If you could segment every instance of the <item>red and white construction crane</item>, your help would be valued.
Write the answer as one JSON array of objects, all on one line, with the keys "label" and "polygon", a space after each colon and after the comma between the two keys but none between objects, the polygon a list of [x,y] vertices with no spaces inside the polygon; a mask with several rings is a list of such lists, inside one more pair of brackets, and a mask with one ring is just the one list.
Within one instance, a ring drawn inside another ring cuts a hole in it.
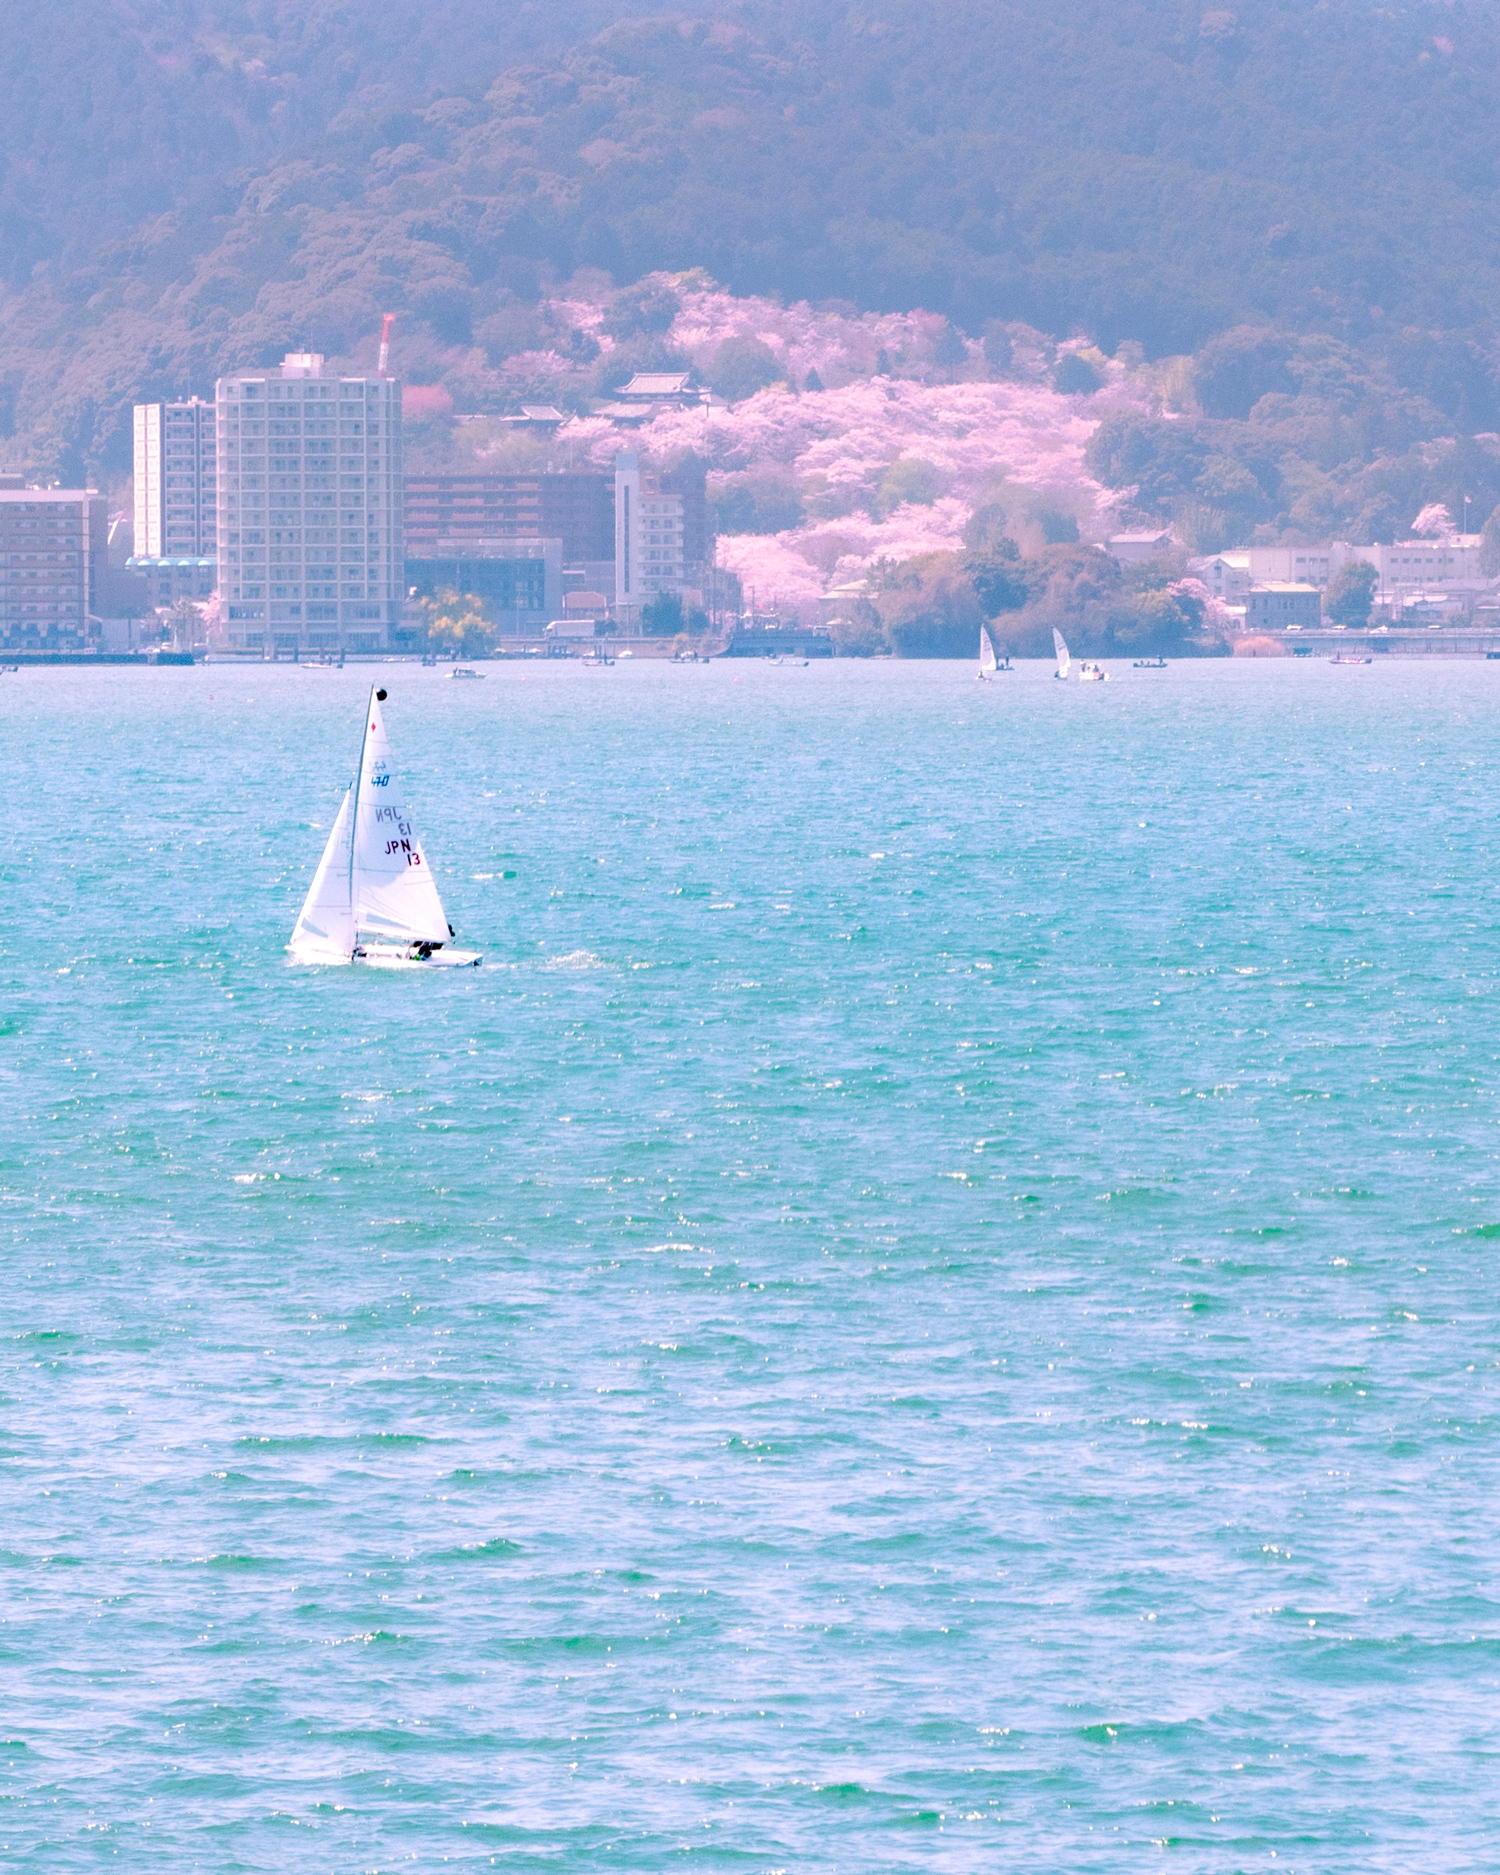
[{"label": "red and white construction crane", "polygon": [[388,370],[391,334],[395,319],[395,313],[384,313],[377,365],[377,379],[385,379],[388,375]]}]

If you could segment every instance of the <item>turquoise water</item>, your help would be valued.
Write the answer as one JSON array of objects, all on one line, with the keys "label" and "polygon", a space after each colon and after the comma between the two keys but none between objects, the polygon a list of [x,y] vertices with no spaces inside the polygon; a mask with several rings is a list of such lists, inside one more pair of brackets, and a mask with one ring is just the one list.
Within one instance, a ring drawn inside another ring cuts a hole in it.
[{"label": "turquoise water", "polygon": [[1192,664],[1064,688],[1036,665],[981,687],[958,665],[491,667],[482,685],[386,666],[388,730],[453,923],[487,954],[477,974],[293,970],[281,953],[356,752],[369,670],[38,671],[0,678],[0,763],[13,812],[5,881],[0,1222],[6,1304],[0,1394],[0,1861],[14,1869],[992,1870],[1493,1868],[1498,1287],[1495,774],[1500,665]]}]

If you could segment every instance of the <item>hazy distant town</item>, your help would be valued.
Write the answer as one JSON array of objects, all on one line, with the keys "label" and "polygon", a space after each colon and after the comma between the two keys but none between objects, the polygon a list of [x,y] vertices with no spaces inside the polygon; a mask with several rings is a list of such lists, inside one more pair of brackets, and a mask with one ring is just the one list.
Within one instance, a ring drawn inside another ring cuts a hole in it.
[{"label": "hazy distant town", "polygon": [[607,282],[542,309],[570,349],[525,353],[511,392],[466,415],[442,385],[404,385],[390,367],[390,318],[369,368],[299,350],[275,366],[220,376],[213,392],[134,404],[131,473],[102,490],[16,469],[0,472],[0,650],[13,659],[565,655],[628,639],[643,653],[971,657],[983,622],[1003,654],[1049,656],[1054,626],[1089,655],[1293,655],[1352,631],[1374,651],[1474,654],[1500,642],[1500,526],[1480,495],[1427,501],[1401,525],[1398,491],[1367,504],[1358,518],[1389,523],[1390,538],[1321,538],[1293,513],[1255,521],[1265,491],[1224,450],[1237,444],[1232,423],[1190,422],[1218,393],[1214,371],[1274,372],[1263,334],[1231,335],[1184,380],[1181,371],[994,321],[975,339],[934,315],[876,316],[736,299],[696,275],[617,292]]},{"label": "hazy distant town", "polygon": [[[141,656],[214,652],[247,658],[581,650],[603,636],[743,652],[790,643],[818,652],[968,655],[982,620],[1013,654],[1044,653],[1041,625],[1064,621],[1086,649],[1269,654],[1304,649],[1296,635],[1348,629],[1434,652],[1500,627],[1500,565],[1488,534],[1458,528],[1442,503],[1425,507],[1403,541],[1238,545],[1196,554],[1173,527],[1118,527],[1090,541],[1064,506],[968,506],[961,551],[937,549],[833,573],[817,594],[757,589],[720,556],[719,518],[733,503],[712,503],[704,456],[680,447],[662,461],[619,447],[609,468],[567,459],[568,412],[528,402],[500,422],[535,447],[524,471],[473,465],[444,474],[405,468],[401,384],[389,375],[335,375],[317,353],[289,353],[278,367],[219,378],[215,396],[134,405],[132,506],[115,509],[99,489],[32,485],[22,473],[0,474],[0,644],[12,656]],[[587,413],[626,433],[678,414],[728,411],[693,371],[637,371]],[[887,476],[887,512],[937,506],[930,464],[904,457]],[[1025,554],[1016,537],[1028,529],[1042,538]]]}]

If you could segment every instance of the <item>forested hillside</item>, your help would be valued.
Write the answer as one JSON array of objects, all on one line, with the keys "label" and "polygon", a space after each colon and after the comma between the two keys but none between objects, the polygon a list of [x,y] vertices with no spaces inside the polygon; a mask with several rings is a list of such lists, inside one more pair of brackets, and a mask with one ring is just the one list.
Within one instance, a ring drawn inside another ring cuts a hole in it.
[{"label": "forested hillside", "polygon": [[[1500,303],[1500,18],[1492,6],[1243,0],[1233,9],[1122,0],[1056,0],[1045,8],[976,0],[773,0],[672,8],[670,19],[618,1],[498,7],[391,0],[381,8],[291,0],[64,0],[52,9],[6,9],[0,39],[0,435],[16,465],[71,475],[123,467],[132,397],[209,385],[217,372],[297,344],[368,359],[380,312],[398,311],[405,370],[492,397],[483,373],[537,342],[538,299],[583,268],[623,284],[655,269],[701,268],[732,290],[890,311],[928,308],[977,338],[997,319],[1160,357],[1199,352],[1189,414],[1241,423],[1262,398],[1316,392],[1344,424],[1314,438],[1319,475],[1363,468],[1430,435],[1500,428],[1495,309]],[[1171,498],[1266,520],[1292,511],[1273,475],[1210,500],[1176,464]],[[1213,368],[1215,335],[1246,325],[1271,333],[1265,348],[1239,341]],[[1201,460],[1234,454],[1200,431]],[[1160,458],[1161,437],[1119,445]]]}]

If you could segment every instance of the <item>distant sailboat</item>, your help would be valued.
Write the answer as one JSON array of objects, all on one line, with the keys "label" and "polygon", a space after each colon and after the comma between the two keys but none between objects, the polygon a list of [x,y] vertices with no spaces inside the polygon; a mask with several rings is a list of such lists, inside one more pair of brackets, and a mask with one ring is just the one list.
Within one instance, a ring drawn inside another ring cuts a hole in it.
[{"label": "distant sailboat", "polygon": [[994,647],[986,626],[982,624],[980,632],[979,663],[978,674],[981,680],[986,680],[997,670],[997,659]]},{"label": "distant sailboat", "polygon": [[371,693],[357,779],[345,795],[288,948],[295,961],[312,964],[468,966],[480,964],[480,953],[447,948],[452,935],[432,875],[401,798],[379,709],[387,694],[380,688]]},{"label": "distant sailboat", "polygon": [[1056,679],[1066,681],[1069,676],[1071,662],[1068,647],[1059,630],[1053,627],[1053,635],[1057,664],[1055,675]]}]

